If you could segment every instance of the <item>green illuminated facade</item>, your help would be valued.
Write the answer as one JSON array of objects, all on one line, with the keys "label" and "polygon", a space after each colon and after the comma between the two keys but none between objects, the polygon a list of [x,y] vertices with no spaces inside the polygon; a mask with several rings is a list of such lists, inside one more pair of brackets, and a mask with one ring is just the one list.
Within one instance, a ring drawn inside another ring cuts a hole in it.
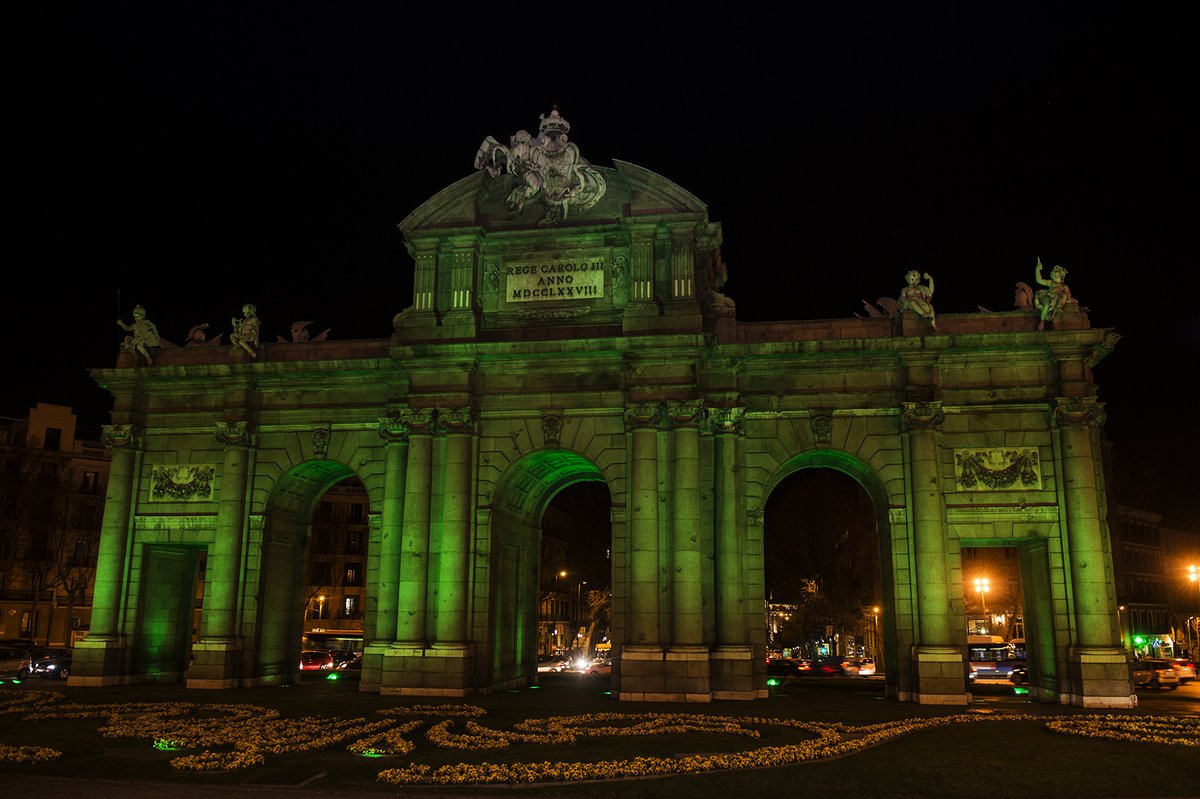
[{"label": "green illuminated facade", "polygon": [[[527,684],[536,679],[539,528],[542,513],[559,490],[579,481],[604,482],[611,497],[614,695],[633,702],[765,698],[763,508],[775,484],[799,469],[835,469],[858,480],[875,504],[883,568],[884,669],[890,697],[924,703],[965,704],[968,700],[961,547],[1014,546],[1020,553],[1033,695],[1040,700],[1098,707],[1127,707],[1135,702],[1119,637],[1098,439],[1103,417],[1090,370],[1116,340],[1109,330],[1093,330],[1077,305],[1040,332],[1036,310],[937,316],[936,330],[921,316],[743,324],[722,293],[721,231],[695,196],[652,172],[620,161],[613,168],[590,167],[587,207],[513,202],[523,180],[513,172],[475,173],[434,196],[401,223],[415,271],[413,305],[396,316],[391,339],[264,344],[255,358],[222,345],[161,349],[148,367],[132,352],[93,374],[113,395],[112,462],[90,636],[77,647],[73,685],[176,680],[198,689],[284,683],[298,679],[305,543],[322,492],[354,474],[370,498],[362,690],[387,694],[457,696]],[[198,553],[208,553],[199,641],[188,650]]]}]

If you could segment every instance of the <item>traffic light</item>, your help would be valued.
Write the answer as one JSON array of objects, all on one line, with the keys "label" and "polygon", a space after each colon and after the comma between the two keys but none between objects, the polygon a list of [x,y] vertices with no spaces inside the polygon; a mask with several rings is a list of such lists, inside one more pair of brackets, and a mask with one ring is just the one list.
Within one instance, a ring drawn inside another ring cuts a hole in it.
[{"label": "traffic light", "polygon": [[1135,646],[1141,646],[1145,644],[1146,640],[1145,636],[1139,635],[1132,636],[1132,640]]}]

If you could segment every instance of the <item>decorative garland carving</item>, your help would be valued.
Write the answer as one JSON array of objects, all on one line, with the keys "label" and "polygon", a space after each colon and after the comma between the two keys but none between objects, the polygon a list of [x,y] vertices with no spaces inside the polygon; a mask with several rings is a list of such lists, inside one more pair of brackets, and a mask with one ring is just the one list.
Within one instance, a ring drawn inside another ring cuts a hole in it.
[{"label": "decorative garland carving", "polygon": [[152,467],[150,499],[156,501],[206,501],[212,498],[212,481],[216,472],[215,466],[209,465],[174,465]]},{"label": "decorative garland carving", "polygon": [[216,426],[216,438],[218,442],[227,445],[254,446],[254,436],[247,421],[239,421],[237,422],[218,422]]},{"label": "decorative garland carving", "polygon": [[998,448],[982,449],[955,449],[956,488],[965,491],[1040,489],[1042,485],[1039,452],[1033,448],[1018,449]]},{"label": "decorative garland carving", "polygon": [[913,430],[931,430],[939,426],[944,422],[945,416],[940,401],[903,402],[902,422],[906,429]]},{"label": "decorative garland carving", "polygon": [[546,319],[562,319],[580,316],[588,314],[592,310],[590,306],[578,306],[576,307],[561,307],[541,309],[518,309],[517,314],[524,318],[543,320]]},{"label": "decorative garland carving", "polygon": [[1053,415],[1056,423],[1059,427],[1102,427],[1106,420],[1106,416],[1102,404],[1098,402],[1096,397],[1057,397]]},{"label": "decorative garland carving", "polygon": [[101,441],[107,449],[133,449],[138,447],[140,438],[135,431],[132,424],[102,425]]}]

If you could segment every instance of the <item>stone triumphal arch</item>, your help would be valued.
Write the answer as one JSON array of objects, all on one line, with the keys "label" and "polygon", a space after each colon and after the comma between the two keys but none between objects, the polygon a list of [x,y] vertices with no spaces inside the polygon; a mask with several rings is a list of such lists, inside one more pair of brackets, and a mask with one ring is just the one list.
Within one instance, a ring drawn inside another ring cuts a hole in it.
[{"label": "stone triumphal arch", "polygon": [[[1119,640],[1098,442],[1103,416],[1091,372],[1118,337],[1090,326],[1083,310],[1050,281],[1033,308],[934,317],[926,288],[914,277],[892,312],[839,320],[743,323],[723,293],[722,231],[695,196],[633,163],[592,166],[566,138],[567,121],[552,111],[537,132],[481,145],[476,172],[430,198],[399,225],[414,263],[413,304],[396,316],[388,340],[260,342],[252,305],[230,339],[146,350],[131,340],[113,367],[93,371],[114,398],[113,422],[104,430],[112,461],[90,635],[78,645],[71,683],[89,685],[172,679],[200,689],[278,683],[296,680],[304,547],[318,498],[336,482],[355,475],[368,492],[370,529],[362,689],[387,694],[458,696],[521,685],[534,680],[538,536],[541,513],[560,490],[579,481],[603,482],[611,495],[613,694],[624,700],[701,701],[765,697],[763,509],[773,487],[795,470],[830,467],[857,479],[874,503],[881,551],[886,690],[899,701],[967,703],[962,547],[1005,546],[1019,551],[1034,697],[1087,706],[1126,706],[1135,702]],[[192,642],[194,594],[201,553],[206,564],[198,641]]]}]

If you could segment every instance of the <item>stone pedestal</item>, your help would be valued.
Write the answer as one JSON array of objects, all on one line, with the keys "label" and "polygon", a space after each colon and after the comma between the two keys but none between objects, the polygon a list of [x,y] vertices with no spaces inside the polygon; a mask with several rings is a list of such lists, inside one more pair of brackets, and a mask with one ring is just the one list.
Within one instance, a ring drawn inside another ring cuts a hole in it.
[{"label": "stone pedestal", "polygon": [[243,647],[240,639],[231,638],[227,639],[203,639],[192,646],[193,661],[189,670],[186,684],[188,688],[209,689],[219,689],[237,687],[241,686],[240,663]]},{"label": "stone pedestal", "polygon": [[712,696],[713,700],[750,700],[768,697],[768,689],[756,685],[755,681],[753,652],[751,646],[719,646],[711,652],[709,661],[711,678]]},{"label": "stone pedestal", "polygon": [[915,701],[921,704],[948,705],[967,705],[971,697],[965,690],[966,671],[962,651],[954,647],[916,647],[913,654],[913,661],[915,676]]},{"label": "stone pedestal", "polygon": [[1130,669],[1124,653],[1118,649],[1110,647],[1074,647],[1069,651],[1067,668],[1070,696],[1059,698],[1067,703],[1088,708],[1136,708],[1138,699],[1132,687]]},{"label": "stone pedestal", "polygon": [[122,636],[103,636],[91,635],[75,643],[72,664],[72,670],[68,680],[68,686],[103,686],[125,684],[129,679],[124,673],[124,667],[126,651],[126,639]]},{"label": "stone pedestal", "polygon": [[380,655],[381,665],[380,669],[379,694],[385,695],[448,697],[462,697],[472,692],[471,679],[474,667],[474,657],[470,644],[439,644],[431,645],[397,643],[389,646]]},{"label": "stone pedestal", "polygon": [[713,698],[710,653],[705,646],[676,646],[666,650],[653,646],[625,646],[621,654],[618,698],[623,701],[672,702],[710,702]]}]

